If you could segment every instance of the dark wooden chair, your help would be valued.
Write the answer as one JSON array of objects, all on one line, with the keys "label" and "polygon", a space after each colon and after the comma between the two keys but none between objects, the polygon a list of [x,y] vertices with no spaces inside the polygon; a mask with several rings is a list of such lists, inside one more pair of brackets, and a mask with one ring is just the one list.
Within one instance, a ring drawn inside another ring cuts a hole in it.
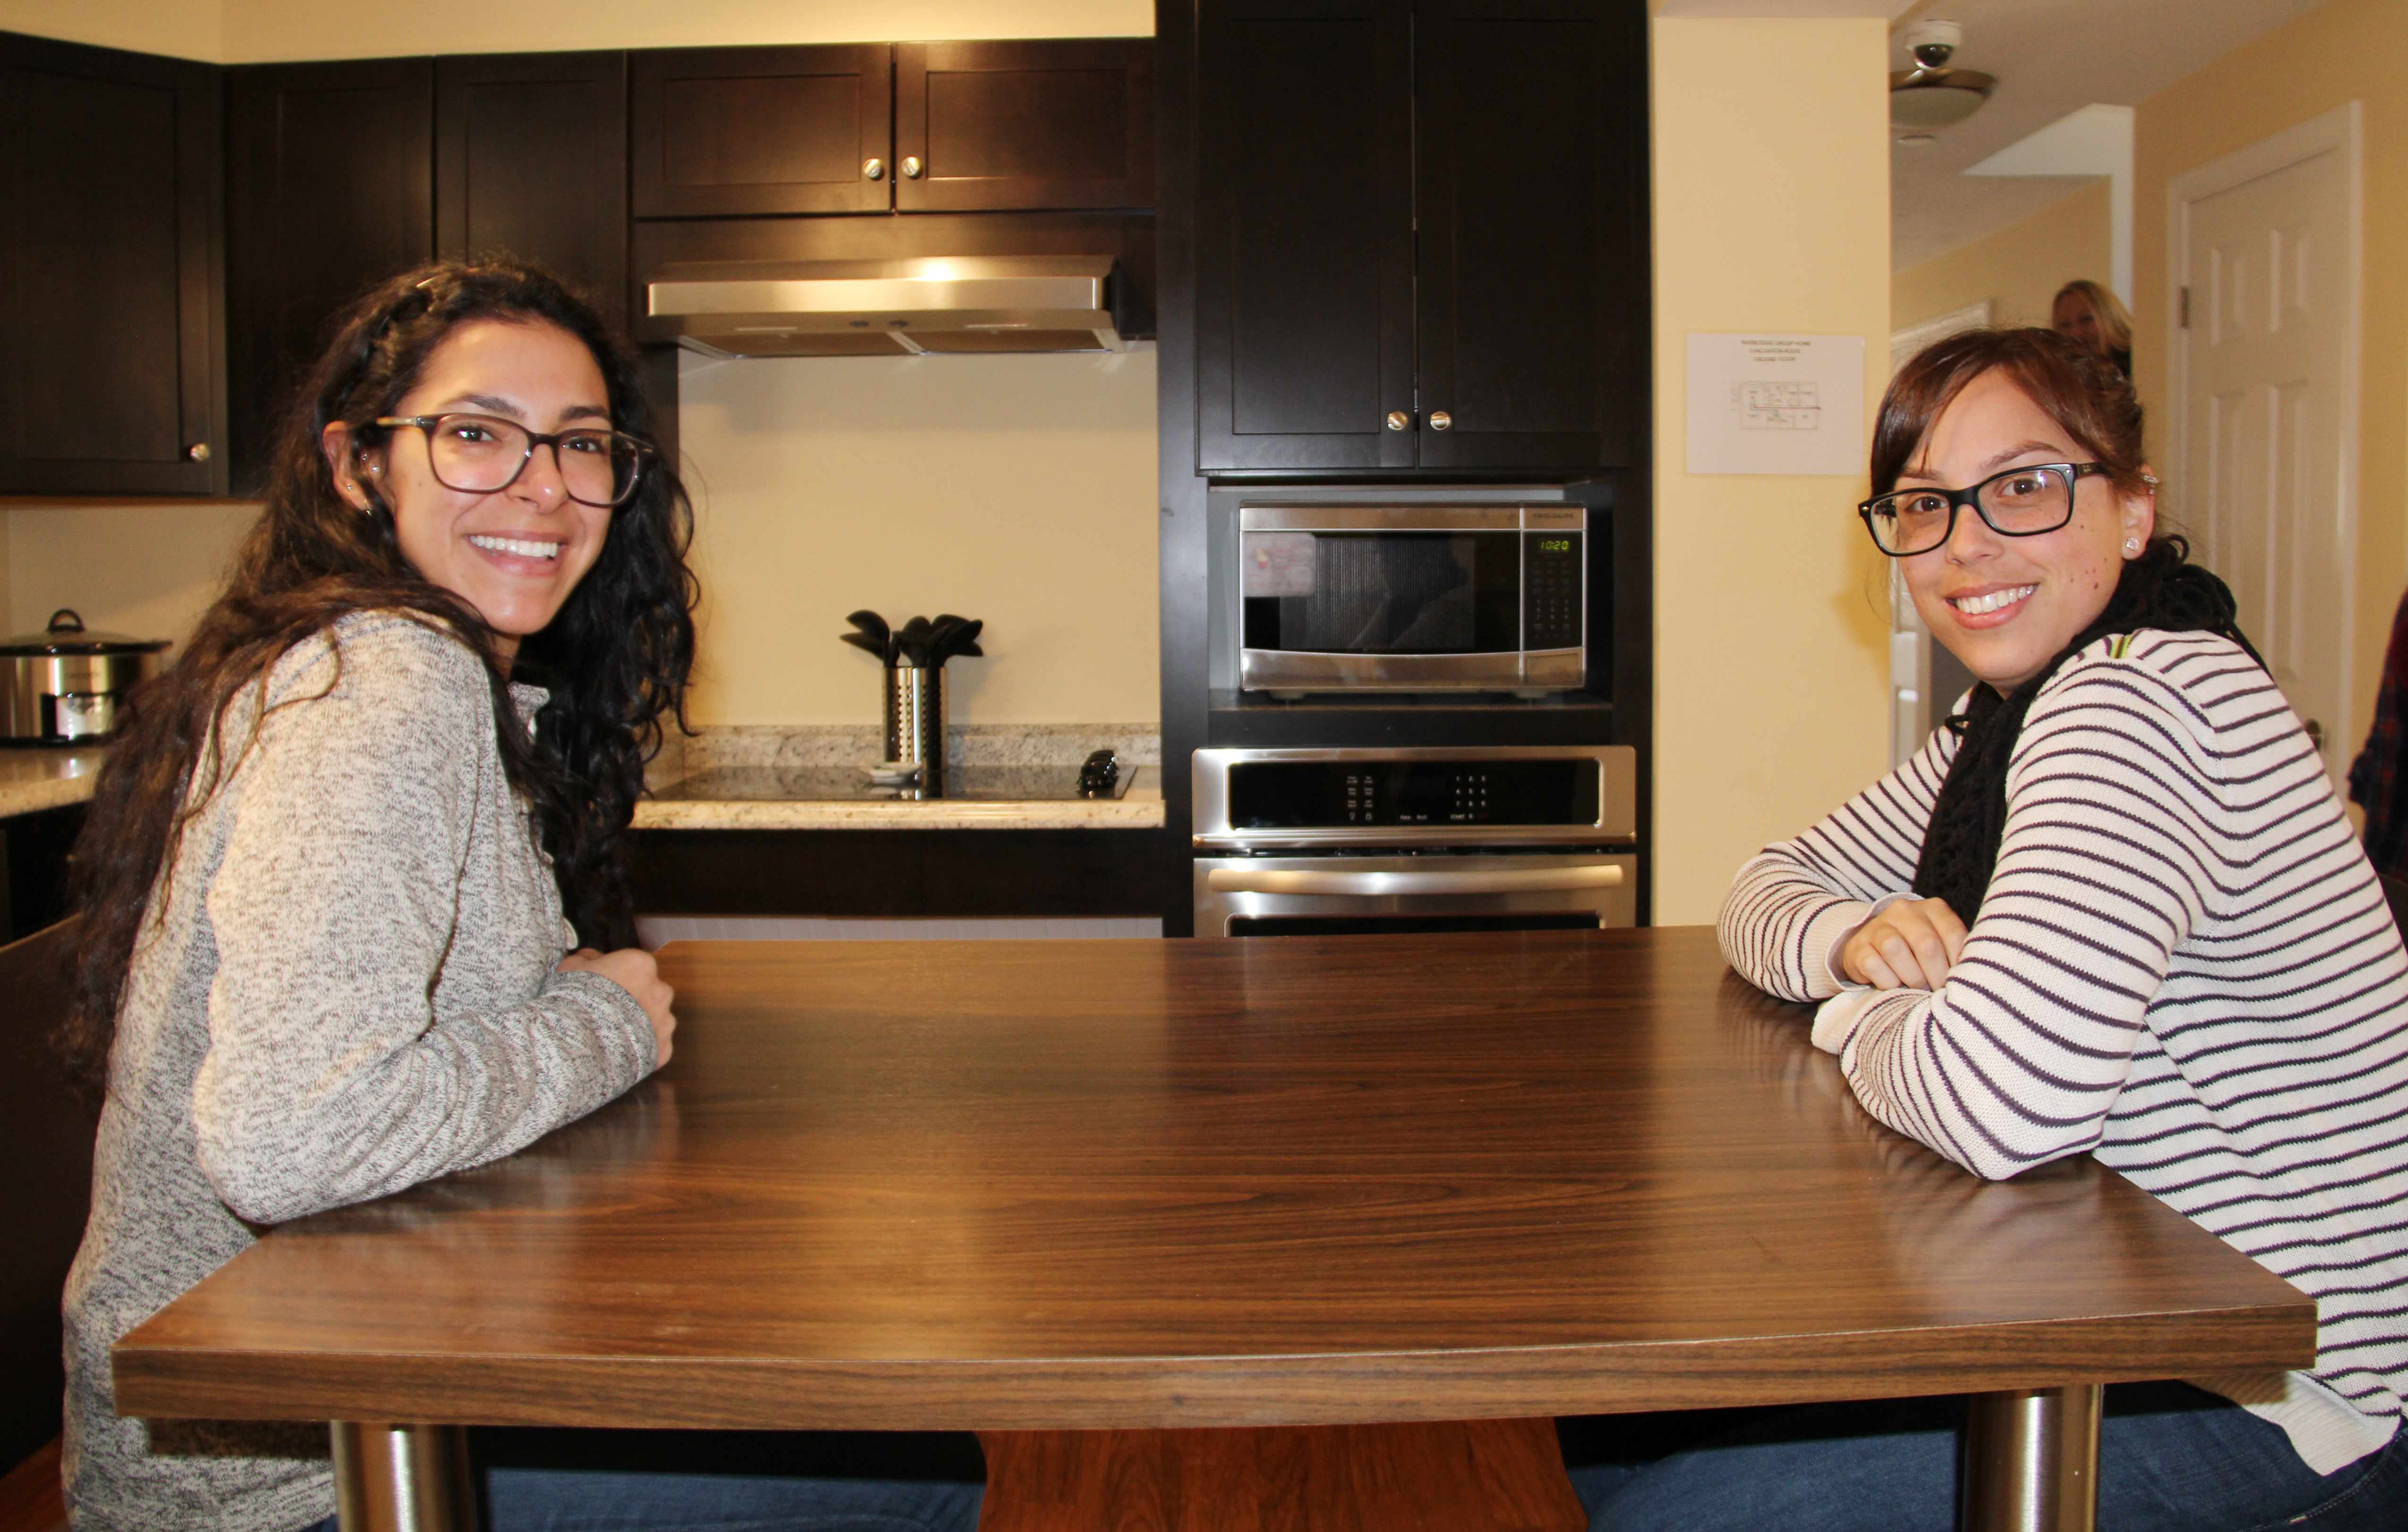
[{"label": "dark wooden chair", "polygon": [[0,1482],[0,1532],[64,1525],[58,1502],[56,1445],[64,1383],[60,1303],[64,1281],[81,1237],[89,1204],[94,1117],[72,1093],[49,1038],[67,1009],[64,961],[73,949],[78,923],[67,920],[0,949],[0,1122],[7,1123],[9,1153],[0,1164],[0,1228],[8,1231],[9,1255],[0,1266],[0,1467],[19,1466]]}]

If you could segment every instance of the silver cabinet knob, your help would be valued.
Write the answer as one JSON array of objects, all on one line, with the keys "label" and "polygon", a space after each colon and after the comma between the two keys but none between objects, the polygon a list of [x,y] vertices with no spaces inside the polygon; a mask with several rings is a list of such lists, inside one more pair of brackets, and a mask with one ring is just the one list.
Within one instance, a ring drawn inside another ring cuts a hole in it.
[{"label": "silver cabinet knob", "polygon": [[919,179],[923,173],[923,164],[917,156],[906,156],[899,163],[899,167],[903,175],[909,179]]},{"label": "silver cabinet knob", "polygon": [[867,179],[876,181],[883,179],[885,169],[883,161],[877,157],[870,157],[864,162],[863,172]]},{"label": "silver cabinet knob", "polygon": [[1428,423],[1434,431],[1444,431],[1450,429],[1452,424],[1452,417],[1447,411],[1432,411],[1428,417]]},{"label": "silver cabinet knob", "polygon": [[1390,431],[1402,431],[1407,429],[1411,422],[1411,418],[1405,411],[1389,411],[1385,417],[1385,426]]},{"label": "silver cabinet knob", "polygon": [[211,450],[208,442],[194,442],[186,447],[184,455],[190,461],[196,464],[205,464],[211,459]]}]

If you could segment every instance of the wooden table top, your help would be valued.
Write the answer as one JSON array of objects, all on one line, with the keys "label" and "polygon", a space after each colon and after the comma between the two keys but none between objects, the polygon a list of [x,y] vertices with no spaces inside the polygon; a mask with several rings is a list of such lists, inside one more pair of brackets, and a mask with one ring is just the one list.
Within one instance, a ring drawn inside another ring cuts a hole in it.
[{"label": "wooden table top", "polygon": [[662,954],[681,1021],[673,1066],[633,1094],[505,1162],[279,1229],[126,1339],[115,1353],[119,1406],[131,1414],[621,1426],[1041,1428],[1294,1425],[1500,1417],[1971,1391],[2310,1365],[2313,1302],[2086,1157],[1987,1184],[1870,1121],[1807,1037],[1809,1011],[1768,999],[1725,969],[1707,928],[1514,936],[1020,942],[679,944]]}]

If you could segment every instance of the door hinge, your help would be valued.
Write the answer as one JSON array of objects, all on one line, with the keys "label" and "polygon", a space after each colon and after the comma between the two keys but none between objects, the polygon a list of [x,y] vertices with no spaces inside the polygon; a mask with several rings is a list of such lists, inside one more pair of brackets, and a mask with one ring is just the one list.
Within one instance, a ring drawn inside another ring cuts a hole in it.
[{"label": "door hinge", "polygon": [[2178,327],[2184,329],[2190,328],[2190,289],[2185,284],[2178,291]]}]

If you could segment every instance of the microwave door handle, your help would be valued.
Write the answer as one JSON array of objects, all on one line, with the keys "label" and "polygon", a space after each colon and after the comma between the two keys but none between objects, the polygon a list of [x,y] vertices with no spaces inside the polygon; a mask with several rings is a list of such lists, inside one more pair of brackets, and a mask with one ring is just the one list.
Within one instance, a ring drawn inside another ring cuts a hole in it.
[{"label": "microwave door handle", "polygon": [[1615,865],[1493,871],[1351,871],[1218,867],[1208,872],[1208,887],[1213,892],[1343,896],[1390,896],[1427,895],[1571,891],[1619,887],[1624,868]]}]

